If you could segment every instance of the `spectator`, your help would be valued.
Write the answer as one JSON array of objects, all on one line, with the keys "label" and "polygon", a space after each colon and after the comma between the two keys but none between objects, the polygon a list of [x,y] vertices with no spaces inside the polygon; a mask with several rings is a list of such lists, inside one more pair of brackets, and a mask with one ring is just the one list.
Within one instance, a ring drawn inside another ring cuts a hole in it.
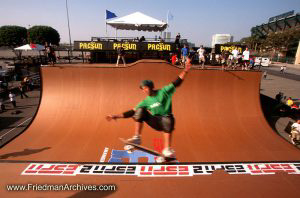
[{"label": "spectator", "polygon": [[182,57],[181,55],[182,59],[182,64],[185,65],[188,54],[188,49],[186,45],[183,46],[185,47],[181,49],[181,51]]},{"label": "spectator", "polygon": [[199,64],[202,65],[202,69],[206,68],[205,67],[204,65],[205,63],[205,50],[202,45],[197,51],[199,58]]},{"label": "spectator", "polygon": [[291,107],[291,109],[295,109],[298,110],[299,109],[298,105],[294,103]]},{"label": "spectator", "polygon": [[222,69],[225,69],[225,65],[228,66],[229,64],[229,53],[230,55],[229,51],[225,50],[222,52],[222,62],[221,60],[222,65]]},{"label": "spectator", "polygon": [[285,67],[287,66],[283,66],[283,73],[285,73],[287,68]]},{"label": "spectator", "polygon": [[178,62],[177,54],[173,54],[171,58],[171,61],[173,65],[177,65],[179,61]]},{"label": "spectator", "polygon": [[254,59],[256,58],[252,57],[250,59],[249,69],[254,69]]},{"label": "spectator", "polygon": [[294,103],[291,97],[289,97],[286,102],[287,105],[291,107]]},{"label": "spectator", "polygon": [[10,91],[9,93],[9,97],[12,104],[15,109],[16,105],[16,95]]},{"label": "spectator", "polygon": [[179,32],[176,36],[175,41],[176,48],[180,48],[180,40],[181,36]]},{"label": "spectator", "polygon": [[54,64],[56,61],[56,57],[55,52],[52,46],[50,46],[46,41],[45,44],[45,50],[48,60],[49,61],[51,65],[55,65]]},{"label": "spectator", "polygon": [[300,119],[298,119],[297,122],[294,123],[291,127],[291,136],[290,134],[292,144],[294,144],[295,146],[295,143],[296,145],[295,140],[298,141],[300,141]]},{"label": "spectator", "polygon": [[32,78],[27,78],[29,79],[28,82],[29,89],[31,92],[34,88],[34,83]]},{"label": "spectator", "polygon": [[4,112],[5,110],[5,106],[3,102],[3,99],[0,99],[0,112]]},{"label": "spectator", "polygon": [[268,78],[267,77],[267,71],[264,71],[263,76],[264,79]]},{"label": "spectator", "polygon": [[233,69],[235,69],[238,62],[238,56],[239,52],[236,47],[232,52],[233,58],[232,56],[233,65]]},{"label": "spectator", "polygon": [[143,35],[139,40],[139,42],[141,42],[145,41],[145,37]]},{"label": "spectator", "polygon": [[27,99],[28,97],[28,96],[25,92],[25,87],[24,83],[21,83],[18,87],[18,88],[20,92],[21,99],[23,99],[23,94]]},{"label": "spectator", "polygon": [[125,57],[125,51],[123,47],[121,46],[120,45],[117,49],[118,56],[116,65],[118,68],[119,65],[119,61],[121,57],[124,65],[125,66],[126,66]]},{"label": "spectator", "polygon": [[29,77],[25,77],[23,80],[24,87],[24,91],[29,91],[30,89],[29,85],[30,87],[30,81]]},{"label": "spectator", "polygon": [[243,58],[244,64],[242,66],[242,70],[248,70],[249,61],[250,59],[249,60],[250,56],[250,53],[247,47],[246,49],[243,53]]},{"label": "spectator", "polygon": [[280,71],[280,73],[284,74],[286,70],[286,66],[281,66]]},{"label": "spectator", "polygon": [[283,97],[283,93],[281,92],[279,92],[275,97],[275,98],[278,102],[282,102]]},{"label": "spectator", "polygon": [[280,73],[283,73],[283,69],[284,69],[282,65],[280,68]]},{"label": "spectator", "polygon": [[228,67],[232,67],[233,60],[233,56],[230,52],[228,59]]}]

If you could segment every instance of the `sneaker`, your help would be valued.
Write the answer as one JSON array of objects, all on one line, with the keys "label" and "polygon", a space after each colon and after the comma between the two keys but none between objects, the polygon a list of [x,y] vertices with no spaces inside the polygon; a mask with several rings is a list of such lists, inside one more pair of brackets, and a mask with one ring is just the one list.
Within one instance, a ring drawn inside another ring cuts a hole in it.
[{"label": "sneaker", "polygon": [[169,148],[165,148],[162,152],[163,156],[166,157],[170,158],[171,157],[175,157],[175,151],[173,149]]},{"label": "sneaker", "polygon": [[292,137],[291,142],[294,146],[295,144],[294,139]]},{"label": "sneaker", "polygon": [[133,138],[127,139],[128,142],[133,143],[139,145],[141,144],[141,140],[140,136],[138,136],[134,135],[136,136],[131,137]]}]

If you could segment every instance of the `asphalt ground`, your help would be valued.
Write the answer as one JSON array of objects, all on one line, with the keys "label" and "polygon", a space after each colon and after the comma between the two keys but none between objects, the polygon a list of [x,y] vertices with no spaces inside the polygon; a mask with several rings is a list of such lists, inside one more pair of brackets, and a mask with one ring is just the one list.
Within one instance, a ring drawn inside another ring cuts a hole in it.
[{"label": "asphalt ground", "polygon": [[300,81],[300,69],[289,68],[283,73],[280,72],[280,67],[276,66],[272,66],[268,67],[262,67],[262,71],[267,71],[267,74],[283,78],[296,81]]},{"label": "asphalt ground", "polygon": [[0,148],[4,146],[7,142],[16,137],[20,134],[29,126],[32,121],[33,120],[38,108],[40,99],[40,91],[39,89],[35,89],[35,90],[27,92],[28,98],[24,97],[22,100],[19,94],[16,97],[16,103],[17,107],[15,109],[9,100],[5,100],[4,103],[6,109],[5,111],[0,113]]}]

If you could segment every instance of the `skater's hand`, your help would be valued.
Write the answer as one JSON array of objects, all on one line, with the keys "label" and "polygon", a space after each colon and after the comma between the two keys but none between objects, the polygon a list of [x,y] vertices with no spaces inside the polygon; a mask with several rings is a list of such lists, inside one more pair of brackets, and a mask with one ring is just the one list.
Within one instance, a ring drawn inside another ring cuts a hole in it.
[{"label": "skater's hand", "polygon": [[113,115],[107,115],[106,118],[107,121],[116,120],[117,118],[117,116]]},{"label": "skater's hand", "polygon": [[185,65],[185,71],[188,72],[190,70],[191,66],[191,65],[190,61],[187,61]]}]

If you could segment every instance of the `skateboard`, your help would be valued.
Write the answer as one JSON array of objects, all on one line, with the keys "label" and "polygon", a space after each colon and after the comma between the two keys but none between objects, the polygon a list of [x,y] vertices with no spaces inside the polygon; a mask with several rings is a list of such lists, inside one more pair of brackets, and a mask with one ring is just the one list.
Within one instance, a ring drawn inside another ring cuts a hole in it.
[{"label": "skateboard", "polygon": [[156,162],[160,163],[169,162],[177,162],[177,161],[176,157],[167,157],[163,156],[163,154],[159,152],[143,146],[129,142],[126,140],[122,138],[118,138],[125,144],[124,149],[125,150],[130,153],[134,151],[136,149],[146,152],[153,155],[157,156],[156,161]]}]

